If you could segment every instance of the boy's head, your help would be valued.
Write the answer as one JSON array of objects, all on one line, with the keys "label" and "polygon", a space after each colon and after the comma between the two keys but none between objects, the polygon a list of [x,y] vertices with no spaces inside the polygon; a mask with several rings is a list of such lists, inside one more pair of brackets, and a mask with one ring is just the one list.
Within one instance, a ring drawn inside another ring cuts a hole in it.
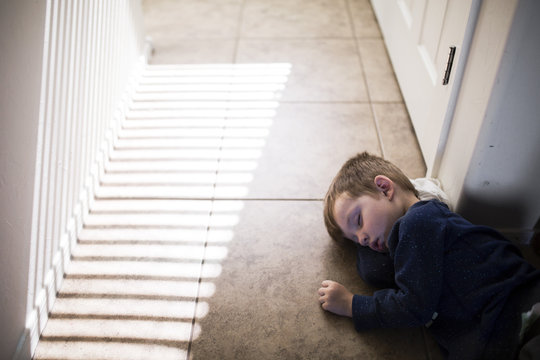
[{"label": "boy's head", "polygon": [[334,212],[336,200],[343,194],[351,198],[357,198],[364,195],[377,196],[379,192],[374,180],[379,175],[383,175],[387,177],[391,180],[403,190],[412,192],[417,197],[418,193],[407,176],[397,167],[391,163],[379,157],[363,152],[350,159],[344,164],[335,177],[332,182],[325,197],[324,204],[324,219],[327,230],[331,237],[335,240],[343,240],[344,234],[336,220]]}]

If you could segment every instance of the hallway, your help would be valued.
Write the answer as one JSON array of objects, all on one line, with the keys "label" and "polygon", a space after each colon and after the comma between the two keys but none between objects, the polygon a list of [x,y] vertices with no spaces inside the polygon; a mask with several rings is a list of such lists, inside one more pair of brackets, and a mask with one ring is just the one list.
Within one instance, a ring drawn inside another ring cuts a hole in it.
[{"label": "hallway", "polygon": [[143,6],[147,34],[153,38],[154,53],[140,83],[107,163],[61,289],[35,354],[37,359],[439,359],[438,351],[422,329],[376,331],[358,335],[351,321],[323,311],[317,300],[317,289],[323,279],[339,280],[355,293],[368,294],[373,291],[356,274],[354,249],[331,243],[322,220],[322,199],[334,175],[346,159],[366,149],[399,165],[411,179],[425,175],[424,163],[368,0],[204,0],[145,0]]}]

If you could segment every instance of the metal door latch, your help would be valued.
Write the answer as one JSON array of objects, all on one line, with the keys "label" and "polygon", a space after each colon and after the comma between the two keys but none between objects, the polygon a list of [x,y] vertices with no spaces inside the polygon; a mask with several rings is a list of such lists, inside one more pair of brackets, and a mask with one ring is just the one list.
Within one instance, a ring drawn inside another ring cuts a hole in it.
[{"label": "metal door latch", "polygon": [[453,63],[456,48],[457,47],[454,46],[450,47],[450,51],[449,54],[446,68],[445,73],[443,79],[442,85],[447,85],[449,81],[450,74]]}]

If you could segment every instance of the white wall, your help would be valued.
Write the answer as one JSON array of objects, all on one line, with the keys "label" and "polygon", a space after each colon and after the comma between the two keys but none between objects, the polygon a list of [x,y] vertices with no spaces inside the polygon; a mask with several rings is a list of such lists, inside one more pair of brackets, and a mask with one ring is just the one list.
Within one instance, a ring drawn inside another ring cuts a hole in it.
[{"label": "white wall", "polygon": [[28,271],[32,213],[32,204],[39,105],[43,43],[44,35],[45,1],[19,0],[17,1],[0,1],[0,238],[0,325],[0,359],[10,359],[15,351],[17,343],[25,328]]},{"label": "white wall", "polygon": [[438,175],[446,191],[455,206],[458,202],[485,115],[504,49],[516,6],[518,0],[489,0],[482,3],[466,66],[460,91],[446,146]]},{"label": "white wall", "polygon": [[510,234],[526,235],[525,240],[531,235],[534,226],[540,218],[540,194],[538,187],[540,176],[540,72],[538,68],[540,56],[540,23],[537,18],[540,13],[540,2],[533,0],[520,0],[515,11],[514,18],[497,73],[480,131],[458,202],[458,210],[465,216],[477,222],[494,226]]}]

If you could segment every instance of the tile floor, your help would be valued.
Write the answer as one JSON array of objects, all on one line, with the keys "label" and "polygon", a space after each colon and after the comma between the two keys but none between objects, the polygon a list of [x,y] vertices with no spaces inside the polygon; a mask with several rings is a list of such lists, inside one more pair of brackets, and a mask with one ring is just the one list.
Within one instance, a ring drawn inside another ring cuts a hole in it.
[{"label": "tile floor", "polygon": [[402,167],[409,177],[422,177],[426,170],[373,14],[368,0],[144,0],[143,5],[147,33],[153,38],[155,51],[118,138],[65,279],[34,358],[40,359],[438,359],[438,350],[422,330],[382,330],[358,335],[350,320],[322,311],[316,298],[320,281],[331,278],[364,295],[373,291],[356,276],[353,249],[332,244],[323,226],[321,201],[331,180],[343,162],[364,149],[382,155]]}]

